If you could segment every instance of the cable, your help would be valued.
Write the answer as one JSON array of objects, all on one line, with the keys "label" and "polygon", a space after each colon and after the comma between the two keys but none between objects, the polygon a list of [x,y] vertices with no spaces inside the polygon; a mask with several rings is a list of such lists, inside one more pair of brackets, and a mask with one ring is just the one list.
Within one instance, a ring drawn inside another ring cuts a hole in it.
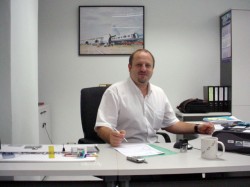
[{"label": "cable", "polygon": [[53,144],[53,143],[48,132],[46,126],[46,124],[47,123],[43,124],[43,128],[45,128],[45,130],[49,139],[51,144]]}]

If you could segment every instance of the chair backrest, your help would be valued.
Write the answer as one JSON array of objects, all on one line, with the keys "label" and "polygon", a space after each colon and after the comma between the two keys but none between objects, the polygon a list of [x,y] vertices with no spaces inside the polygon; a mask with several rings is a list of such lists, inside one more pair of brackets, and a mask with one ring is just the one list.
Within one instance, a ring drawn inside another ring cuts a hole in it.
[{"label": "chair backrest", "polygon": [[84,139],[93,141],[93,143],[104,143],[104,142],[97,134],[94,130],[94,127],[96,122],[97,112],[103,95],[107,87],[91,87],[89,88],[83,88],[81,91],[81,105],[80,103],[81,111],[81,115],[82,127],[84,135]]}]

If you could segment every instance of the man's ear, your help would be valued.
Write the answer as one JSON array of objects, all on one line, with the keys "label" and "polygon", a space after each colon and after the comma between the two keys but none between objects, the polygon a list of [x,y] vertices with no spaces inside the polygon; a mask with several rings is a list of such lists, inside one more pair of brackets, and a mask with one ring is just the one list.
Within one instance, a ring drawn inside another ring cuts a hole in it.
[{"label": "man's ear", "polygon": [[128,67],[129,73],[132,67],[129,63],[128,66]]}]

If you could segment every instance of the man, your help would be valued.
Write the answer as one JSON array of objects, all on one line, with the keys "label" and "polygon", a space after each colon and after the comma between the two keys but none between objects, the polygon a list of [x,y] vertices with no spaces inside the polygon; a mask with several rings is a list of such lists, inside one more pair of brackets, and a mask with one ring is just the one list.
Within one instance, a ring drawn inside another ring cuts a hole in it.
[{"label": "man", "polygon": [[129,68],[130,77],[128,80],[114,84],[108,88],[104,94],[99,107],[95,129],[98,135],[106,142],[115,147],[120,145],[125,138],[130,143],[140,143],[142,142],[153,143],[157,141],[156,131],[162,129],[172,133],[181,134],[199,133],[204,134],[211,134],[214,130],[214,126],[210,123],[206,123],[198,125],[182,122],[177,119],[173,110],[167,97],[162,89],[148,82],[149,81],[153,73],[155,62],[153,55],[147,50],[143,49],[139,49],[132,54],[129,59],[128,70]]}]

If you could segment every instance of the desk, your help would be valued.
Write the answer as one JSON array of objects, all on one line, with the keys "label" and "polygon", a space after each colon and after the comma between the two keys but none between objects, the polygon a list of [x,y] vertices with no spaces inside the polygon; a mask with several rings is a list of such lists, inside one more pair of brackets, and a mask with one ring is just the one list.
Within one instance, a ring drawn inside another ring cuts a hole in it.
[{"label": "desk", "polygon": [[97,146],[100,150],[99,155],[96,160],[97,161],[91,162],[18,162],[6,163],[0,162],[0,176],[82,176],[105,176],[104,180],[105,180],[107,186],[114,186],[115,184],[117,173],[118,168],[117,167],[117,163],[116,159],[117,153],[109,144],[101,144]]},{"label": "desk", "polygon": [[[30,163],[0,163],[0,176],[77,176],[81,175],[90,176],[103,176],[110,177],[110,181],[106,181],[103,185],[111,186],[115,186],[117,179],[120,183],[120,186],[134,186],[129,180],[131,176],[146,175],[174,175],[180,176],[183,174],[198,174],[223,173],[237,173],[242,174],[242,172],[250,172],[250,158],[249,156],[233,153],[226,152],[222,158],[217,160],[206,160],[201,158],[200,153],[200,138],[190,141],[190,142],[196,149],[188,150],[188,153],[180,153],[178,149],[173,149],[173,143],[160,143],[156,145],[178,152],[177,154],[165,156],[156,156],[147,158],[148,164],[138,164],[127,161],[125,156],[116,151],[107,144],[102,144],[98,146],[100,150],[99,156],[95,162],[80,162],[68,163],[64,162],[54,163],[40,163],[36,162]],[[219,183],[225,185],[225,178],[214,180],[212,184],[210,183],[212,180],[205,180],[198,181],[197,185],[204,183],[200,186],[211,186]],[[230,180],[230,184],[234,184],[232,180],[239,184],[244,183],[238,186],[250,186],[250,177],[246,178],[239,178]],[[173,184],[181,186],[179,180],[167,182],[167,184]],[[153,183],[144,183],[142,182],[143,186],[146,187],[147,185],[152,187]],[[185,187],[189,185],[188,181],[182,181]],[[91,185],[96,186],[93,182]],[[191,182],[191,186],[195,186]],[[46,181],[44,185],[48,184]],[[70,184],[72,185],[73,180]],[[193,182],[197,182],[197,181],[190,181]]]},{"label": "desk", "polygon": [[[200,138],[190,141],[190,142],[196,149],[188,150],[188,153],[180,153],[178,149],[173,148],[173,143],[164,143],[156,144],[167,149],[178,152],[177,154],[165,156],[158,156],[147,158],[148,164],[135,164],[131,162],[126,161],[126,157],[120,154],[117,156],[118,162],[118,175],[123,181],[123,186],[128,186],[130,176],[137,175],[154,175],[185,174],[199,174],[205,176],[204,174],[209,173],[217,173],[221,172],[226,173],[230,173],[250,171],[250,156],[242,155],[235,153],[231,153],[227,152],[223,155],[222,159],[214,160],[206,160],[201,158],[200,147]],[[250,182],[250,177],[247,184],[244,180],[244,184],[249,186]],[[185,181],[184,186],[188,186],[187,180]],[[144,182],[143,187],[148,186]],[[181,179],[179,178],[175,183]],[[192,182],[190,186],[194,185]]]}]

